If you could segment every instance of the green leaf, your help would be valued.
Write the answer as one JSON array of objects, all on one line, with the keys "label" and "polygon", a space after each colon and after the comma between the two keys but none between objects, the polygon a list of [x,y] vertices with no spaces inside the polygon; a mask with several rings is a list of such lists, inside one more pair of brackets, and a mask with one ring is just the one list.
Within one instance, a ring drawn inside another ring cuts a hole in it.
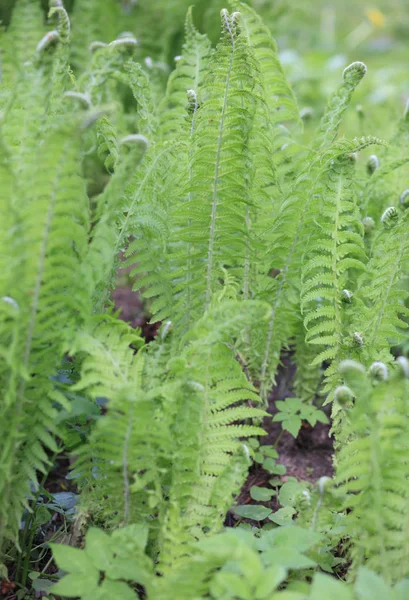
[{"label": "green leaf", "polygon": [[279,475],[284,475],[286,472],[286,468],[284,465],[276,464],[276,460],[272,458],[268,458],[264,460],[263,464],[263,468],[271,473]]},{"label": "green leaf", "polygon": [[143,551],[146,546],[148,538],[148,526],[145,524],[134,524],[115,530],[111,536],[112,543],[113,543],[121,549],[125,545],[131,544]]},{"label": "green leaf", "polygon": [[256,450],[258,447],[259,449],[260,444],[259,440],[256,438],[249,438],[247,441],[248,445],[253,449]]},{"label": "green leaf", "polygon": [[254,461],[258,463],[262,463],[264,459],[264,457],[262,453],[258,451],[254,453]]},{"label": "green leaf", "polygon": [[397,584],[394,589],[396,600],[407,600],[409,597],[409,579],[405,579]]},{"label": "green leaf", "polygon": [[87,532],[86,537],[85,552],[97,569],[103,571],[107,571],[113,558],[113,553],[110,548],[111,544],[110,536],[102,530],[94,527],[92,527]]},{"label": "green leaf", "polygon": [[137,600],[138,596],[126,583],[112,580],[106,579],[102,584],[99,590],[98,600]]},{"label": "green leaf", "polygon": [[[312,586],[309,600],[322,600],[325,598],[331,598],[331,600],[354,600],[353,594],[351,588],[345,583],[337,580],[331,576],[320,574],[319,573],[315,575]],[[385,596],[384,600],[386,600]]]},{"label": "green leaf", "polygon": [[28,576],[31,580],[35,580],[39,578],[40,577],[40,573],[37,571],[33,571],[29,573]]},{"label": "green leaf", "polygon": [[112,580],[124,579],[131,580],[144,585],[149,581],[152,576],[148,557],[144,556],[138,557],[136,553],[132,558],[126,558],[119,556],[115,557],[106,572],[108,577]]},{"label": "green leaf", "polygon": [[302,424],[301,418],[300,418],[296,416],[293,416],[289,419],[283,420],[282,423],[282,428],[286,430],[295,438],[296,438],[298,434]]},{"label": "green leaf", "polygon": [[257,486],[252,486],[250,489],[250,496],[251,496],[253,500],[260,501],[266,501],[270,500],[273,495],[275,495],[275,490]]},{"label": "green leaf", "polygon": [[305,485],[302,484],[295,480],[290,480],[285,483],[282,486],[279,493],[279,500],[280,504],[284,507],[290,506],[293,507],[295,503],[297,496],[305,489]]},{"label": "green leaf", "polygon": [[44,506],[40,506],[35,510],[34,527],[38,527],[47,523],[51,520],[51,512]]},{"label": "green leaf", "polygon": [[285,579],[287,575],[287,569],[281,565],[273,564],[265,570],[261,579],[256,588],[253,596],[254,600],[263,600],[269,597]]},{"label": "green leaf", "polygon": [[286,591],[279,592],[273,595],[269,600],[307,600],[307,596],[303,593],[290,591],[284,590]]},{"label": "green leaf", "polygon": [[273,458],[278,458],[278,453],[276,449],[272,446],[269,446],[265,445],[267,446],[262,446],[262,451],[265,456]]},{"label": "green leaf", "polygon": [[83,550],[69,546],[60,544],[50,544],[53,554],[53,555],[58,567],[64,571],[72,573],[86,573],[90,571],[96,571],[92,561]]},{"label": "green leaf", "polygon": [[32,589],[38,592],[46,592],[51,591],[51,589],[54,584],[54,582],[48,579],[37,578],[39,579],[35,579],[32,583]]},{"label": "green leaf", "polygon": [[266,518],[272,513],[272,510],[261,505],[239,505],[234,508],[234,512],[239,516],[246,518],[252,519],[258,521],[264,520]]},{"label": "green leaf", "polygon": [[288,506],[280,509],[274,513],[269,515],[268,518],[272,521],[276,523],[281,526],[290,524],[292,521],[292,516],[297,512],[293,508]]},{"label": "green leaf", "polygon": [[83,596],[87,594],[90,594],[96,591],[98,587],[99,572],[95,569],[89,571],[86,573],[78,573],[78,572],[64,576],[63,578],[52,587],[50,591],[55,595],[65,596],[69,598],[74,598],[78,596]]},{"label": "green leaf", "polygon": [[393,598],[393,593],[391,588],[379,575],[364,567],[360,567],[358,570],[357,578],[355,586],[355,590],[358,600],[383,600]]}]

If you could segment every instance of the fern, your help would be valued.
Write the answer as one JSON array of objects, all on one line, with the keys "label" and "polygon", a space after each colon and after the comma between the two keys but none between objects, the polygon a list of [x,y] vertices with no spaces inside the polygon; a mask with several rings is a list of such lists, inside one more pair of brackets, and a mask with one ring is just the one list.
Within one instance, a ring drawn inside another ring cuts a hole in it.
[{"label": "fern", "polygon": [[407,275],[408,254],[407,231],[407,211],[399,218],[397,211],[393,210],[385,211],[383,219],[383,228],[374,241],[373,254],[363,277],[361,286],[357,295],[357,308],[354,315],[353,324],[354,329],[362,335],[364,341],[359,353],[360,359],[368,365],[375,360],[383,360],[389,363],[392,358],[389,351],[390,343],[397,344],[402,338],[402,330],[408,326],[402,318],[408,313],[404,303],[407,293],[401,282]]},{"label": "fern", "polygon": [[166,92],[160,107],[160,130],[162,139],[170,139],[180,133],[186,120],[186,90],[193,90],[197,95],[203,82],[203,78],[211,53],[210,44],[206,36],[199,33],[194,27],[192,17],[192,12],[190,8],[186,17],[185,30],[185,41],[182,53],[178,60],[176,68],[169,77]]},{"label": "fern", "polygon": [[[112,525],[143,521],[155,511],[156,517],[152,522],[152,551],[155,555],[160,548],[160,570],[166,571],[174,566],[185,554],[198,533],[197,524],[210,532],[220,529],[227,506],[238,489],[247,469],[246,456],[239,438],[263,433],[262,429],[249,425],[230,425],[235,422],[265,415],[262,410],[236,405],[245,400],[257,401],[257,393],[247,381],[232,353],[220,340],[238,330],[237,303],[227,304],[215,308],[197,324],[197,332],[191,332],[191,339],[167,365],[171,340],[164,336],[158,343],[135,355],[128,345],[139,341],[124,324],[105,322],[97,325],[94,331],[79,337],[73,351],[85,353],[81,378],[75,389],[86,390],[94,398],[102,395],[109,398],[109,414],[98,422],[89,446],[81,450],[75,471],[88,498],[87,506],[107,518]],[[245,320],[258,318],[263,307],[248,305]],[[225,324],[221,331],[216,325],[223,314]],[[170,490],[164,497],[159,481]],[[146,428],[151,431],[150,442],[146,444]],[[208,366],[205,372],[202,367],[205,359]],[[100,483],[94,487],[94,475]],[[150,372],[157,372],[153,380]]]},{"label": "fern", "polygon": [[363,563],[380,573],[387,581],[392,582],[407,576],[408,567],[407,525],[408,521],[407,450],[407,431],[406,414],[407,382],[400,368],[396,367],[390,381],[372,385],[359,364],[344,365],[343,371],[356,396],[356,406],[347,409],[350,413],[349,418],[354,437],[340,452],[338,457],[337,478],[341,492],[345,495],[344,505],[348,510],[346,517],[347,531],[352,538],[351,554],[354,570]]},{"label": "fern", "polygon": [[83,282],[77,279],[76,273],[86,252],[88,223],[87,200],[82,182],[78,175],[78,158],[80,154],[80,137],[76,123],[55,128],[44,140],[39,164],[27,166],[26,173],[30,173],[30,179],[16,186],[12,210],[15,216],[14,230],[23,245],[23,251],[19,248],[19,261],[15,263],[13,276],[3,281],[7,285],[2,289],[1,296],[10,298],[11,305],[18,314],[10,320],[8,303],[3,301],[2,310],[6,309],[6,334],[3,343],[13,339],[12,347],[3,346],[2,354],[7,356],[7,368],[3,374],[2,435],[1,453],[2,461],[1,494],[3,510],[0,530],[2,542],[5,536],[16,536],[22,507],[26,505],[30,481],[35,484],[37,478],[36,471],[43,471],[48,461],[43,446],[56,452],[56,446],[50,431],[55,433],[55,410],[52,406],[53,386],[49,378],[55,371],[70,336],[70,332],[87,309],[87,301]]},{"label": "fern", "polygon": [[306,341],[311,344],[327,347],[317,355],[312,364],[320,364],[325,361],[337,359],[343,340],[343,291],[350,287],[348,277],[351,269],[363,270],[365,258],[363,247],[361,219],[353,195],[352,182],[353,158],[346,156],[332,161],[317,188],[318,197],[322,199],[318,210],[319,218],[316,238],[312,237],[307,253],[309,257],[303,269],[303,280],[301,306],[305,315],[304,324],[307,329]]}]

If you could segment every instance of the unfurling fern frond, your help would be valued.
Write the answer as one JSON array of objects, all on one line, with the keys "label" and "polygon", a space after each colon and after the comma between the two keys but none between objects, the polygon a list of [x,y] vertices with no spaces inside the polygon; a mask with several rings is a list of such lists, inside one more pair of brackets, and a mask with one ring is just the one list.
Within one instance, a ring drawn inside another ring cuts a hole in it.
[{"label": "unfurling fern frond", "polygon": [[321,121],[318,140],[322,149],[328,146],[335,140],[338,133],[342,118],[351,100],[354,90],[361,81],[367,72],[367,68],[364,63],[357,61],[346,67],[343,73],[343,82],[336,92],[331,96],[325,113]]}]

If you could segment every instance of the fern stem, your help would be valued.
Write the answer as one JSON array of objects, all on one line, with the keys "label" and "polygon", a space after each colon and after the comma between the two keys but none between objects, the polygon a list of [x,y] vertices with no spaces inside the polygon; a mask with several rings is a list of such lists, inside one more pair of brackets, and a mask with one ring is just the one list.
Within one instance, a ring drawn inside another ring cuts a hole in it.
[{"label": "fern stem", "polygon": [[341,208],[342,190],[343,178],[341,173],[338,184],[336,198],[336,205],[334,229],[332,264],[332,270],[334,281],[335,294],[334,295],[334,303],[335,321],[337,325],[337,342],[339,345],[341,334],[341,318],[339,302],[340,302],[339,278],[337,275],[337,243],[338,237],[337,235],[339,227],[339,219]]},{"label": "fern stem", "polygon": [[[186,325],[187,331],[190,327],[191,316],[190,312],[191,306],[191,292],[192,266],[193,266],[191,257],[192,249],[192,243],[189,241],[187,252],[186,279],[186,320]],[[198,107],[197,97],[195,94],[195,102],[192,117],[192,121],[190,131],[190,137],[192,140],[195,129],[195,118]],[[190,159],[189,180],[191,182],[193,178],[193,172],[192,161],[193,151],[192,148],[189,154]],[[196,64],[195,84],[197,83],[199,74],[198,60]],[[190,191],[188,196],[190,204],[192,197],[192,193]],[[188,218],[188,227],[190,228],[192,221]],[[195,91],[198,88],[194,88]]]}]

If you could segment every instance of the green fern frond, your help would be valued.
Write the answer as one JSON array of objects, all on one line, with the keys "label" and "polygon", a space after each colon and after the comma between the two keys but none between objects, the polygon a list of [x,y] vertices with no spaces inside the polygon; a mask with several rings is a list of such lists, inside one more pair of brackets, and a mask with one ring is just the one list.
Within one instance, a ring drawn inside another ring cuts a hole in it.
[{"label": "green fern frond", "polygon": [[[366,259],[364,249],[362,223],[354,195],[353,182],[354,161],[348,156],[331,162],[328,170],[323,173],[319,190],[320,200],[318,211],[316,233],[311,238],[303,271],[301,306],[304,316],[304,324],[307,330],[306,342],[322,347],[311,365],[318,365],[325,361],[335,361],[341,351],[345,327],[343,290],[350,288],[349,278],[351,271],[364,270]],[[332,385],[327,382],[326,389]]]},{"label": "green fern frond", "polygon": [[229,3],[240,12],[240,20],[241,26],[258,64],[263,84],[270,119],[273,124],[288,122],[301,124],[298,106],[292,89],[286,78],[278,56],[278,48],[268,28],[254,10],[247,4],[233,0]]},{"label": "green fern frond", "polygon": [[202,103],[196,113],[190,163],[190,172],[185,192],[189,196],[177,204],[172,216],[177,233],[175,244],[175,271],[177,275],[176,284],[184,280],[177,280],[182,276],[190,282],[176,289],[172,319],[179,327],[187,317],[195,319],[209,306],[212,296],[220,287],[218,281],[221,275],[221,268],[243,269],[246,253],[246,216],[249,200],[247,192],[248,169],[247,144],[253,121],[252,111],[255,101],[252,92],[255,82],[250,68],[253,64],[251,53],[236,23],[237,15],[231,16],[223,10],[223,33],[221,41],[209,64],[208,73],[202,87]]},{"label": "green fern frond", "polygon": [[295,349],[294,354],[296,367],[296,371],[294,383],[295,396],[307,403],[312,403],[319,392],[321,385],[323,375],[323,371],[320,364],[311,365],[317,353],[315,347],[308,344],[305,339],[305,332],[303,324],[300,323],[299,331],[295,338]]},{"label": "green fern frond", "polygon": [[1,504],[3,508],[0,537],[15,537],[22,511],[26,505],[31,481],[36,486],[37,472],[44,472],[48,459],[42,448],[47,448],[55,452],[56,448],[53,436],[56,432],[56,410],[53,406],[53,384],[50,378],[54,374],[75,326],[88,311],[88,307],[85,282],[78,279],[77,274],[87,250],[88,218],[88,201],[79,172],[81,152],[81,139],[78,124],[68,123],[51,131],[45,138],[37,161],[32,160],[25,170],[27,178],[16,185],[11,205],[15,220],[13,235],[19,240],[18,259],[9,266],[16,269],[11,277],[2,280],[9,286],[1,294],[11,299],[19,320],[10,318],[8,303],[3,301],[1,308],[6,331],[2,344],[12,341],[11,348],[3,347],[1,353],[7,357],[7,366],[2,383],[4,398],[2,403],[0,456],[2,473],[0,487]]},{"label": "green fern frond", "polygon": [[24,63],[32,59],[38,44],[45,34],[44,19],[44,14],[39,0],[17,0],[12,15],[11,21],[7,33],[7,37],[10,38],[9,55],[8,60],[12,60],[16,69],[20,70]]},{"label": "green fern frond", "polygon": [[192,16],[192,9],[190,8],[187,14],[185,25],[185,42],[182,50],[182,54],[179,58],[175,69],[168,79],[166,92],[159,108],[160,116],[160,135],[163,140],[171,139],[181,131],[186,120],[186,90],[193,90],[199,96],[204,75],[211,53],[211,47],[207,36],[199,33],[194,26]]},{"label": "green fern frond", "polygon": [[[353,571],[363,564],[381,574],[386,581],[393,582],[408,576],[408,565],[409,547],[407,542],[408,510],[409,502],[407,434],[407,380],[395,369],[390,380],[375,384],[363,373],[358,378],[354,376],[352,388],[356,396],[355,407],[343,409],[348,411],[349,431],[354,433],[352,440],[341,449],[338,456],[336,478],[339,485],[339,492],[344,495],[344,505],[347,512],[345,518],[347,532],[351,537],[350,555],[353,561]],[[347,371],[344,374],[348,382],[354,373]]]},{"label": "green fern frond", "polygon": [[107,44],[113,40],[123,31],[129,29],[129,25],[126,14],[121,9],[121,4],[113,0],[106,0],[102,11],[99,0],[76,0],[72,14],[73,42],[71,45],[71,61],[76,71],[82,72],[88,67],[91,57],[91,44],[95,42],[100,42]]},{"label": "green fern frond", "polygon": [[376,360],[382,360],[388,362],[392,359],[389,349],[391,344],[397,344],[402,338],[402,330],[406,328],[407,324],[403,318],[409,314],[404,303],[407,297],[407,291],[402,284],[408,273],[409,248],[408,233],[408,210],[399,218],[395,208],[396,218],[388,228],[385,215],[383,228],[373,241],[373,253],[361,282],[361,286],[357,295],[357,306],[354,316],[352,328],[360,333],[363,338],[363,343],[359,350],[359,358],[367,365]]}]

